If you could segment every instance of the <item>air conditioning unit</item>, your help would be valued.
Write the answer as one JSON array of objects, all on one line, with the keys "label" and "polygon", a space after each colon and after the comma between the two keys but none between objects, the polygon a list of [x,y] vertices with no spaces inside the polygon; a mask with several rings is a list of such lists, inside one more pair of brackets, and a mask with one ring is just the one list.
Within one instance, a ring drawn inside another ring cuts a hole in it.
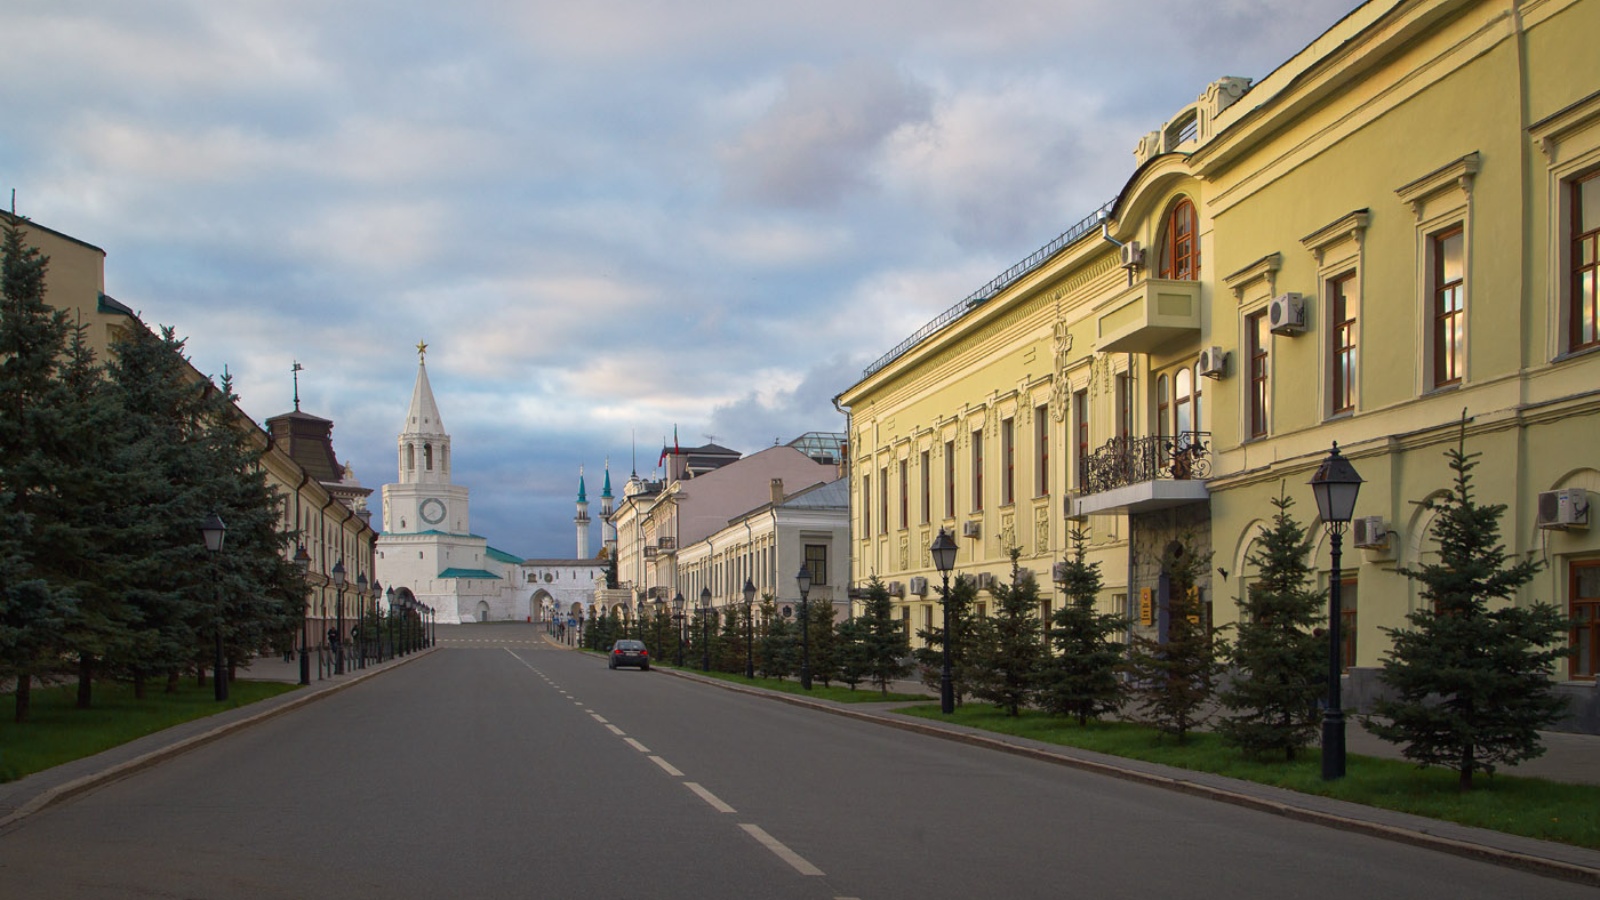
[{"label": "air conditioning unit", "polygon": [[1370,550],[1387,550],[1389,545],[1389,530],[1381,516],[1354,517],[1351,522],[1352,542],[1355,547]]},{"label": "air conditioning unit", "polygon": [[1589,504],[1586,490],[1581,488],[1569,488],[1547,492],[1541,492],[1538,496],[1538,507],[1537,524],[1539,528],[1550,529],[1587,528]]},{"label": "air conditioning unit", "polygon": [[981,531],[981,522],[977,520],[973,520],[964,522],[962,530],[964,537],[971,538],[976,538],[980,537]]},{"label": "air conditioning unit", "polygon": [[1219,380],[1224,375],[1227,355],[1220,347],[1214,346],[1201,350],[1198,365],[1199,375]]},{"label": "air conditioning unit", "polygon": [[1066,580],[1068,571],[1068,564],[1065,562],[1055,562],[1052,567],[1052,582],[1056,584],[1061,584]]},{"label": "air conditioning unit", "polygon": [[905,596],[905,583],[898,581],[890,581],[887,586],[889,595],[893,597],[902,598]]},{"label": "air conditioning unit", "polygon": [[1144,264],[1144,249],[1138,241],[1130,241],[1120,247],[1121,266],[1125,268],[1142,268]]},{"label": "air conditioning unit", "polygon": [[993,592],[996,581],[995,576],[991,573],[977,573],[976,578],[977,586],[979,590]]},{"label": "air conditioning unit", "polygon": [[1271,302],[1268,316],[1270,329],[1273,333],[1283,335],[1295,335],[1303,333],[1306,329],[1306,313],[1304,299],[1301,294],[1292,292],[1274,297]]},{"label": "air conditioning unit", "polygon": [[1019,584],[1034,581],[1036,576],[1031,568],[1021,567],[1017,571],[1017,581]]},{"label": "air conditioning unit", "polygon": [[925,596],[928,592],[928,578],[921,576],[914,576],[910,578],[909,587],[910,593],[916,596]]}]

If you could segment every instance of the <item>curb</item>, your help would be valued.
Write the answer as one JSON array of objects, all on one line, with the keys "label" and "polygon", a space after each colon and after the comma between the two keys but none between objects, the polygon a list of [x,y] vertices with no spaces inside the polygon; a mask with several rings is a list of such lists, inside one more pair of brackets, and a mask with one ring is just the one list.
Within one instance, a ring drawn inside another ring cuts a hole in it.
[{"label": "curb", "polygon": [[680,678],[739,693],[766,698],[817,711],[956,742],[1235,805],[1295,820],[1362,834],[1585,885],[1600,887],[1600,868],[1587,866],[1290,804],[1210,785],[1013,743],[980,734],[952,730],[939,725],[856,710],[803,697],[731,683],[665,667],[661,671]]},{"label": "curb", "polygon": [[7,830],[29,816],[96,788],[120,779],[215,741],[236,731],[269,720],[346,689],[432,653],[437,648],[428,648],[380,669],[370,670],[337,684],[294,696],[276,706],[216,726],[206,731],[155,749],[135,758],[47,789],[0,819],[0,832]]}]

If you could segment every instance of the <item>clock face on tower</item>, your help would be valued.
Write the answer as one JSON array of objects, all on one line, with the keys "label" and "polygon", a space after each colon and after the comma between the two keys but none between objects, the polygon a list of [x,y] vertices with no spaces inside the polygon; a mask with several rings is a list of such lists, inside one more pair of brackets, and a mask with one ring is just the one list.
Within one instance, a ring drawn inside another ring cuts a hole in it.
[{"label": "clock face on tower", "polygon": [[435,498],[430,498],[423,501],[419,506],[419,514],[424,521],[430,524],[438,524],[444,520],[446,512],[445,503]]}]

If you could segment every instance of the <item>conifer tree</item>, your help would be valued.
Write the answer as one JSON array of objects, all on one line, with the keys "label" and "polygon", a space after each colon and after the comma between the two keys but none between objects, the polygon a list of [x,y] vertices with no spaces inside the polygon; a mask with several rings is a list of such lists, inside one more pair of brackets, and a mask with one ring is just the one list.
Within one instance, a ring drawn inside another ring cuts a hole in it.
[{"label": "conifer tree", "polygon": [[1029,702],[1037,686],[1043,655],[1039,609],[1040,600],[1037,579],[1019,568],[1020,549],[1010,548],[1011,572],[1009,584],[997,584],[994,589],[995,614],[989,621],[992,626],[992,639],[976,647],[967,659],[973,696],[996,704],[1011,716],[1019,716],[1021,707]]},{"label": "conifer tree", "polygon": [[1318,702],[1326,687],[1327,638],[1313,633],[1325,608],[1326,595],[1311,586],[1313,572],[1309,559],[1313,539],[1289,511],[1294,501],[1282,493],[1272,502],[1277,511],[1247,560],[1259,573],[1239,600],[1237,635],[1232,647],[1233,681],[1218,697],[1226,712],[1218,729],[1225,742],[1253,756],[1281,752],[1289,761],[1316,736],[1320,719]]},{"label": "conifer tree", "polygon": [[1087,562],[1087,538],[1082,530],[1075,529],[1071,536],[1073,550],[1063,563],[1065,604],[1054,614],[1048,636],[1055,653],[1044,660],[1040,681],[1040,703],[1053,714],[1075,716],[1079,725],[1120,709],[1126,698],[1126,683],[1118,676],[1124,664],[1127,647],[1123,639],[1129,624],[1124,616],[1099,612],[1096,605],[1103,582],[1098,563]]},{"label": "conifer tree", "polygon": [[874,575],[869,581],[861,619],[864,632],[864,653],[868,680],[886,696],[890,683],[909,674],[911,667],[906,660],[909,655],[909,641],[905,632],[893,616],[893,602],[885,585]]},{"label": "conifer tree", "polygon": [[958,575],[951,581],[948,598],[941,598],[938,608],[939,622],[930,628],[918,629],[917,634],[924,644],[912,652],[921,682],[936,693],[941,688],[946,617],[955,622],[954,636],[950,650],[953,691],[957,705],[973,691],[972,671],[969,661],[987,654],[995,639],[992,624],[986,617],[977,615],[978,582],[971,575]]},{"label": "conifer tree", "polygon": [[810,622],[809,642],[810,666],[813,679],[825,686],[838,677],[840,662],[840,648],[835,628],[833,604],[829,601],[810,600],[807,605]]},{"label": "conifer tree", "polygon": [[718,671],[742,673],[744,669],[746,645],[744,627],[744,608],[742,604],[729,604],[724,606],[720,614],[719,635],[713,647],[713,668]]},{"label": "conifer tree", "polygon": [[762,598],[761,609],[762,617],[765,624],[759,644],[760,655],[756,665],[764,676],[784,679],[796,671],[798,654],[796,633],[790,619],[779,614],[774,597],[768,593]]},{"label": "conifer tree", "polygon": [[1378,718],[1367,722],[1370,732],[1402,746],[1403,755],[1423,765],[1455,768],[1460,791],[1471,790],[1475,772],[1493,774],[1497,766],[1537,757],[1545,751],[1537,732],[1564,713],[1564,701],[1554,692],[1550,677],[1553,665],[1570,651],[1562,646],[1569,621],[1548,603],[1515,606],[1515,596],[1541,569],[1538,559],[1512,560],[1499,540],[1499,520],[1506,506],[1482,504],[1474,497],[1471,474],[1479,454],[1465,452],[1465,413],[1457,446],[1446,452],[1455,482],[1450,494],[1424,501],[1423,508],[1436,514],[1431,530],[1438,543],[1438,561],[1399,570],[1419,584],[1424,606],[1408,615],[1410,627],[1390,630],[1393,645],[1384,660],[1381,678],[1396,696],[1374,704]]},{"label": "conifer tree", "polygon": [[1135,635],[1128,666],[1143,719],[1161,732],[1174,735],[1180,744],[1186,742],[1188,733],[1206,721],[1206,707],[1213,695],[1224,648],[1206,617],[1196,589],[1199,576],[1210,559],[1181,551],[1167,555],[1164,566],[1170,578],[1167,632],[1165,642]]},{"label": "conifer tree", "polygon": [[63,427],[61,362],[70,330],[65,311],[49,308],[44,299],[48,259],[24,243],[20,219],[0,213],[3,242],[0,246],[0,527],[6,532],[0,539],[0,676],[15,680],[16,720],[23,723],[29,716],[33,679],[54,670],[71,650],[65,630],[67,617],[75,611],[76,599],[71,590],[48,576],[48,562],[39,559],[39,532],[49,526],[58,471],[53,451],[60,446]]},{"label": "conifer tree", "polygon": [[840,663],[838,673],[839,680],[854,690],[867,677],[868,665],[866,650],[866,627],[861,617],[852,617],[839,624],[837,631]]}]

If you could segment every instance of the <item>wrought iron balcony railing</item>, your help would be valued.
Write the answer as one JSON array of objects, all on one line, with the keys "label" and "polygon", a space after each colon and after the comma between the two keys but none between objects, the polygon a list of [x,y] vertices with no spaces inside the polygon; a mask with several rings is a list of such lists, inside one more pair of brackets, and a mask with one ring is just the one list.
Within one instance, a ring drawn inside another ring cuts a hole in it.
[{"label": "wrought iron balcony railing", "polygon": [[1209,448],[1211,435],[1207,432],[1189,431],[1173,436],[1115,437],[1089,455],[1083,462],[1082,493],[1089,495],[1147,481],[1204,479],[1210,476]]}]

